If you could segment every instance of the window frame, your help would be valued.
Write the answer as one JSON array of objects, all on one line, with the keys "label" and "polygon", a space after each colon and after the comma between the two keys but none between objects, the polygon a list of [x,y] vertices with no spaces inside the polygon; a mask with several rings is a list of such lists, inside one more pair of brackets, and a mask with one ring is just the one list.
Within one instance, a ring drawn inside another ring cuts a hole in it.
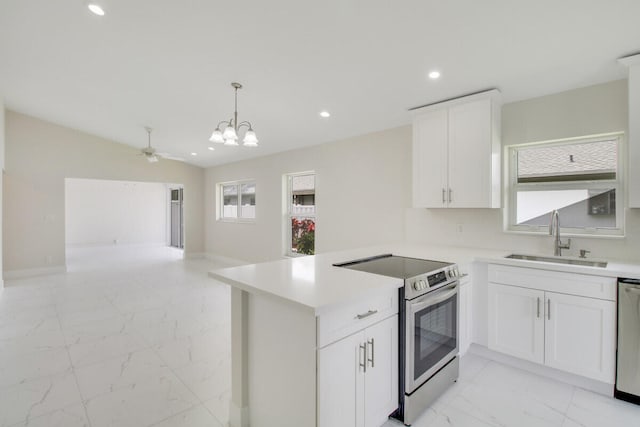
[{"label": "window frame", "polygon": [[[626,201],[625,182],[625,150],[624,131],[602,134],[562,139],[506,146],[507,164],[506,178],[508,185],[506,199],[505,231],[523,234],[548,235],[548,225],[517,225],[517,191],[545,191],[583,189],[592,190],[615,189],[616,199],[616,228],[586,227],[568,227],[562,226],[562,217],[560,222],[562,235],[580,237],[599,237],[620,238],[625,236],[625,219],[624,214]],[[529,182],[517,183],[517,152],[521,149],[542,146],[551,147],[610,140],[616,139],[617,149],[616,179],[569,181]]]},{"label": "window frame", "polygon": [[[254,218],[241,217],[242,207],[242,186],[248,184],[253,184],[256,189],[254,196],[256,199],[255,205],[257,207],[257,185],[255,179],[246,179],[242,180],[222,182],[216,184],[216,202],[218,206],[217,211],[217,221],[223,222],[240,223],[252,223],[256,221],[257,215],[257,208],[255,211]],[[224,216],[224,192],[223,188],[226,186],[236,186],[238,197],[238,202],[236,212],[236,217]]]},{"label": "window frame", "polygon": [[[306,219],[313,219],[317,229],[317,177],[317,173],[312,170],[308,171],[292,173],[288,173],[284,175],[284,191],[283,204],[284,218],[283,223],[284,229],[283,238],[284,246],[283,251],[285,257],[295,257],[310,256],[307,254],[303,254],[292,251],[292,232],[291,223],[293,218]],[[293,213],[292,209],[293,185],[293,178],[299,176],[304,176],[307,175],[314,175],[314,198],[315,202],[314,207],[314,213],[302,215]],[[316,246],[314,240],[314,255],[316,251]]]}]

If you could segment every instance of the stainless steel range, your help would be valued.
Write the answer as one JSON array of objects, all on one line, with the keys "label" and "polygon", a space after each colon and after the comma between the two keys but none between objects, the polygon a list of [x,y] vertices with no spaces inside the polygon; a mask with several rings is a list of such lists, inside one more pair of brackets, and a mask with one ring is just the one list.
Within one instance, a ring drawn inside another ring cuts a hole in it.
[{"label": "stainless steel range", "polygon": [[458,304],[459,274],[457,265],[452,263],[396,256],[388,254],[334,265],[352,269],[404,279],[405,287],[400,289],[399,328],[399,380],[399,408],[392,416],[401,420],[406,425],[411,425],[423,411],[435,401],[458,377],[459,366],[458,359]]}]

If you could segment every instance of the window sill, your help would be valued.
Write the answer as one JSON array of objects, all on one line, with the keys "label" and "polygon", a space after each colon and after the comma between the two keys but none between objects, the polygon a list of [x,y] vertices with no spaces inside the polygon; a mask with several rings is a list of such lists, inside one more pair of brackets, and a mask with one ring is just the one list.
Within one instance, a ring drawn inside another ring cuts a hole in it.
[{"label": "window sill", "polygon": [[223,218],[218,218],[216,222],[231,223],[252,224],[253,224],[257,223],[255,219],[243,219]]}]

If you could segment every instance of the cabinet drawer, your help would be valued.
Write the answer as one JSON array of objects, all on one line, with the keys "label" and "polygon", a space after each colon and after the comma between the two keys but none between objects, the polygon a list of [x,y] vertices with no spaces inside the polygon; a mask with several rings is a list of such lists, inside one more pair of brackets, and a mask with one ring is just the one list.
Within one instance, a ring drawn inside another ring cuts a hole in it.
[{"label": "cabinet drawer", "polygon": [[395,290],[386,292],[343,307],[322,315],[317,318],[317,347],[320,348],[365,328],[398,312],[398,291]]},{"label": "cabinet drawer", "polygon": [[488,276],[489,282],[540,290],[614,301],[616,297],[616,278],[545,270],[490,264],[488,268]]}]

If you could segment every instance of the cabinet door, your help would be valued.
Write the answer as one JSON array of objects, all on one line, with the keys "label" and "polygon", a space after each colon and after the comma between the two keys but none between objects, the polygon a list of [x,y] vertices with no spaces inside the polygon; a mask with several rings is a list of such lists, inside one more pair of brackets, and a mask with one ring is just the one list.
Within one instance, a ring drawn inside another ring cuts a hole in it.
[{"label": "cabinet door", "polygon": [[397,409],[398,405],[398,316],[396,315],[364,330],[367,340],[367,370],[364,376],[365,390],[364,423],[365,427],[378,427],[386,422],[389,415]]},{"label": "cabinet door", "polygon": [[491,99],[486,99],[479,100],[450,107],[448,125],[449,133],[449,163],[448,180],[451,197],[448,207],[461,208],[492,208],[492,158]]},{"label": "cabinet door", "polygon": [[544,363],[544,291],[488,283],[489,337],[488,347],[493,350],[538,363]]},{"label": "cabinet door", "polygon": [[447,170],[447,125],[447,108],[419,113],[413,119],[413,207],[424,207],[433,208],[446,206]]},{"label": "cabinet door", "polygon": [[614,383],[615,367],[615,339],[616,333],[615,302],[548,292],[546,294],[545,359],[545,365],[608,383]]},{"label": "cabinet door", "polygon": [[460,355],[464,355],[469,348],[472,338],[471,334],[472,328],[472,306],[471,302],[472,300],[471,291],[472,293],[471,283],[466,283],[460,285],[459,292],[459,347]]},{"label": "cabinet door", "polygon": [[360,364],[364,363],[366,357],[363,350],[360,346],[365,344],[365,337],[364,332],[359,332],[318,350],[317,394],[318,404],[318,427],[364,427],[364,421],[362,416],[364,409],[364,371]]}]

